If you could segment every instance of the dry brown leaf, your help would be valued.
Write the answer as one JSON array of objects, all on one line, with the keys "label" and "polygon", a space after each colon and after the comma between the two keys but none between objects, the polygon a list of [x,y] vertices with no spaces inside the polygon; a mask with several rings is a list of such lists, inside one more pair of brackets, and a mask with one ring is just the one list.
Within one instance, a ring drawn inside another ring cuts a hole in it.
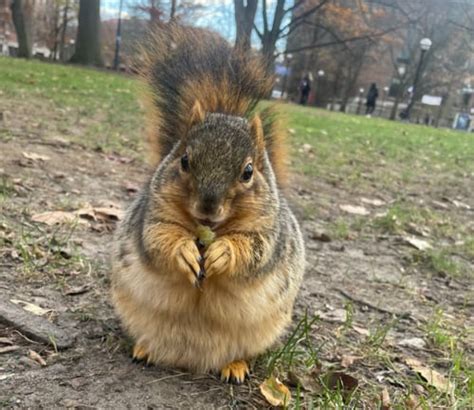
[{"label": "dry brown leaf", "polygon": [[411,369],[418,373],[431,385],[441,392],[451,394],[454,390],[454,384],[449,381],[445,376],[436,371],[426,367],[423,363],[418,360],[414,358],[408,358],[404,361]]},{"label": "dry brown leaf", "polygon": [[343,393],[345,397],[346,397],[355,390],[358,386],[358,380],[352,376],[342,372],[329,372],[324,378],[327,388],[331,390],[340,389]]},{"label": "dry brown leaf", "polygon": [[408,244],[417,249],[422,251],[427,250],[432,248],[432,246],[426,241],[412,237],[404,237],[403,240]]},{"label": "dry brown leaf", "polygon": [[357,215],[365,216],[370,214],[370,213],[366,208],[361,206],[345,205],[339,205],[339,208],[343,211],[350,214]]},{"label": "dry brown leaf", "polygon": [[97,207],[99,208],[94,208],[94,212],[97,219],[103,220],[107,220],[118,221],[123,219],[124,214],[123,210],[118,207]]},{"label": "dry brown leaf", "polygon": [[51,158],[45,155],[42,155],[30,152],[22,152],[22,155],[27,159],[34,161],[38,160],[43,161],[47,161]]},{"label": "dry brown leaf", "polygon": [[366,198],[362,197],[360,201],[366,204],[371,205],[375,207],[379,207],[385,205],[385,202],[379,199],[375,198],[374,199]]},{"label": "dry brown leaf", "polygon": [[1,381],[5,380],[14,376],[16,374],[12,374],[12,373],[10,374],[6,374],[0,375],[0,381]]},{"label": "dry brown leaf", "polygon": [[29,350],[29,352],[28,357],[33,360],[40,364],[42,366],[46,366],[47,364],[45,360],[36,352],[32,350]]},{"label": "dry brown leaf", "polygon": [[369,336],[370,335],[370,331],[368,329],[364,328],[354,325],[351,327],[358,333],[365,336]]},{"label": "dry brown leaf", "polygon": [[87,284],[84,285],[70,288],[69,288],[63,293],[66,295],[77,295],[85,293],[89,291],[91,287]]},{"label": "dry brown leaf", "polygon": [[387,387],[384,387],[381,394],[381,410],[387,410],[391,409],[391,402],[389,394]]},{"label": "dry brown leaf", "polygon": [[363,356],[346,355],[342,355],[341,360],[341,366],[345,368],[352,366],[352,364],[356,361],[363,359]]},{"label": "dry brown leaf", "polygon": [[451,202],[458,208],[467,209],[465,210],[469,210],[472,208],[467,204],[460,201],[454,200]]},{"label": "dry brown leaf", "polygon": [[[78,216],[73,212],[57,211],[53,211],[51,212],[46,212],[38,214],[34,214],[31,219],[35,222],[40,222],[50,226],[52,225],[59,224],[70,223],[78,220]],[[82,221],[77,221],[80,222]]]},{"label": "dry brown leaf", "polygon": [[96,221],[118,221],[122,219],[124,214],[123,210],[118,206],[114,204],[109,204],[109,206],[97,207],[93,207],[89,204],[82,208],[76,211],[76,214],[82,218],[89,219]]},{"label": "dry brown leaf", "polygon": [[262,394],[269,403],[274,406],[287,406],[290,402],[291,398],[291,394],[287,386],[282,383],[276,377],[272,376],[264,381],[259,387]]},{"label": "dry brown leaf", "polygon": [[25,310],[36,315],[41,316],[42,316],[52,311],[51,309],[47,309],[41,308],[41,307],[31,303],[24,301],[16,299],[11,299],[10,301],[15,304],[19,305]]},{"label": "dry brown leaf", "polygon": [[422,349],[426,347],[426,343],[423,339],[416,337],[412,337],[414,338],[401,339],[403,340],[398,341],[397,345],[400,346],[409,347],[417,349]]},{"label": "dry brown leaf", "polygon": [[0,344],[4,344],[13,345],[13,340],[10,339],[6,337],[0,337]]},{"label": "dry brown leaf", "polygon": [[126,191],[131,194],[139,191],[139,187],[136,185],[130,182],[128,183],[126,183],[125,188]]},{"label": "dry brown leaf", "polygon": [[16,345],[10,345],[12,346],[8,346],[0,347],[0,354],[7,353],[18,350],[20,347]]},{"label": "dry brown leaf", "polygon": [[412,410],[417,410],[422,409],[420,402],[416,396],[412,394],[411,393],[405,401],[406,408]]},{"label": "dry brown leaf", "polygon": [[346,310],[341,308],[342,309],[337,309],[331,310],[327,312],[319,311],[319,310],[314,313],[321,318],[323,320],[330,322],[341,323],[345,323],[347,319],[347,312]]},{"label": "dry brown leaf", "polygon": [[318,378],[320,374],[321,370],[320,368],[313,368],[313,370],[309,372],[288,371],[288,382],[290,386],[297,387],[298,385],[304,390],[311,393],[317,393],[321,391],[322,387],[320,383]]}]

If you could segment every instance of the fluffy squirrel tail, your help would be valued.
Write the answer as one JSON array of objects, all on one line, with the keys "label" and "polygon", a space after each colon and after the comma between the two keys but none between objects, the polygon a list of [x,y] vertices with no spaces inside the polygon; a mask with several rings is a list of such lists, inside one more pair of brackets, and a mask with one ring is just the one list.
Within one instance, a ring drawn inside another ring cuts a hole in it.
[{"label": "fluffy squirrel tail", "polygon": [[269,107],[256,112],[258,102],[268,96],[271,92],[274,80],[261,59],[256,56],[232,47],[223,38],[208,30],[186,27],[171,23],[164,28],[160,28],[150,34],[150,39],[142,49],[143,65],[140,69],[146,84],[145,89],[148,127],[147,136],[151,162],[156,164],[171,151],[172,147],[186,134],[192,110],[197,101],[205,112],[229,114],[250,119],[257,114],[262,121],[265,145],[278,181],[281,185],[286,176],[286,148],[284,142],[284,134],[280,128],[274,108]]}]

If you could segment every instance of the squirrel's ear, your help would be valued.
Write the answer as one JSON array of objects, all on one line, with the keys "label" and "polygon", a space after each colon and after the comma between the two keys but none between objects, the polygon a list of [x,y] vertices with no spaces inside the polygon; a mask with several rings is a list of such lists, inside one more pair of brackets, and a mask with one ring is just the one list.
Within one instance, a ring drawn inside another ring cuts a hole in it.
[{"label": "squirrel's ear", "polygon": [[265,148],[264,134],[262,122],[259,116],[255,115],[251,121],[250,126],[251,135],[255,138],[257,153],[259,161],[263,160],[263,156]]},{"label": "squirrel's ear", "polygon": [[195,125],[203,122],[205,118],[205,113],[199,101],[197,100],[196,100],[192,109],[191,112],[189,123],[189,128],[190,128]]}]

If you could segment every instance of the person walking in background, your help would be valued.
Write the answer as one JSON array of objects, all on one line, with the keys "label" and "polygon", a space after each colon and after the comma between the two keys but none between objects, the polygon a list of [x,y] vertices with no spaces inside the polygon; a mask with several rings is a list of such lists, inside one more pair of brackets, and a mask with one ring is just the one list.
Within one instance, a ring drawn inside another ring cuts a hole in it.
[{"label": "person walking in background", "polygon": [[305,75],[300,84],[300,90],[301,94],[300,103],[302,105],[306,105],[311,89],[311,83],[310,79],[308,75]]},{"label": "person walking in background", "polygon": [[376,83],[372,83],[369,90],[367,95],[366,106],[366,115],[370,115],[375,111],[376,103],[379,94],[377,88]]}]

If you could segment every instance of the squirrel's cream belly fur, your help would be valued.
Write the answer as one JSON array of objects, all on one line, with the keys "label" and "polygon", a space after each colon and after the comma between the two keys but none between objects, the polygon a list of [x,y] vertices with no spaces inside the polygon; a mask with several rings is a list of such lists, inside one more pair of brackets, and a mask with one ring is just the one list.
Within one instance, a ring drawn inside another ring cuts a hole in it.
[{"label": "squirrel's cream belly fur", "polygon": [[292,289],[281,290],[289,284],[282,283],[283,275],[272,274],[251,282],[247,280],[214,277],[204,282],[202,289],[193,288],[181,275],[168,272],[152,272],[137,259],[129,255],[115,270],[113,292],[113,299],[116,309],[132,337],[147,351],[150,362],[202,372],[218,369],[237,359],[253,357],[263,352],[274,343],[284,330],[291,318],[291,309],[299,284],[295,283],[290,285]]}]

